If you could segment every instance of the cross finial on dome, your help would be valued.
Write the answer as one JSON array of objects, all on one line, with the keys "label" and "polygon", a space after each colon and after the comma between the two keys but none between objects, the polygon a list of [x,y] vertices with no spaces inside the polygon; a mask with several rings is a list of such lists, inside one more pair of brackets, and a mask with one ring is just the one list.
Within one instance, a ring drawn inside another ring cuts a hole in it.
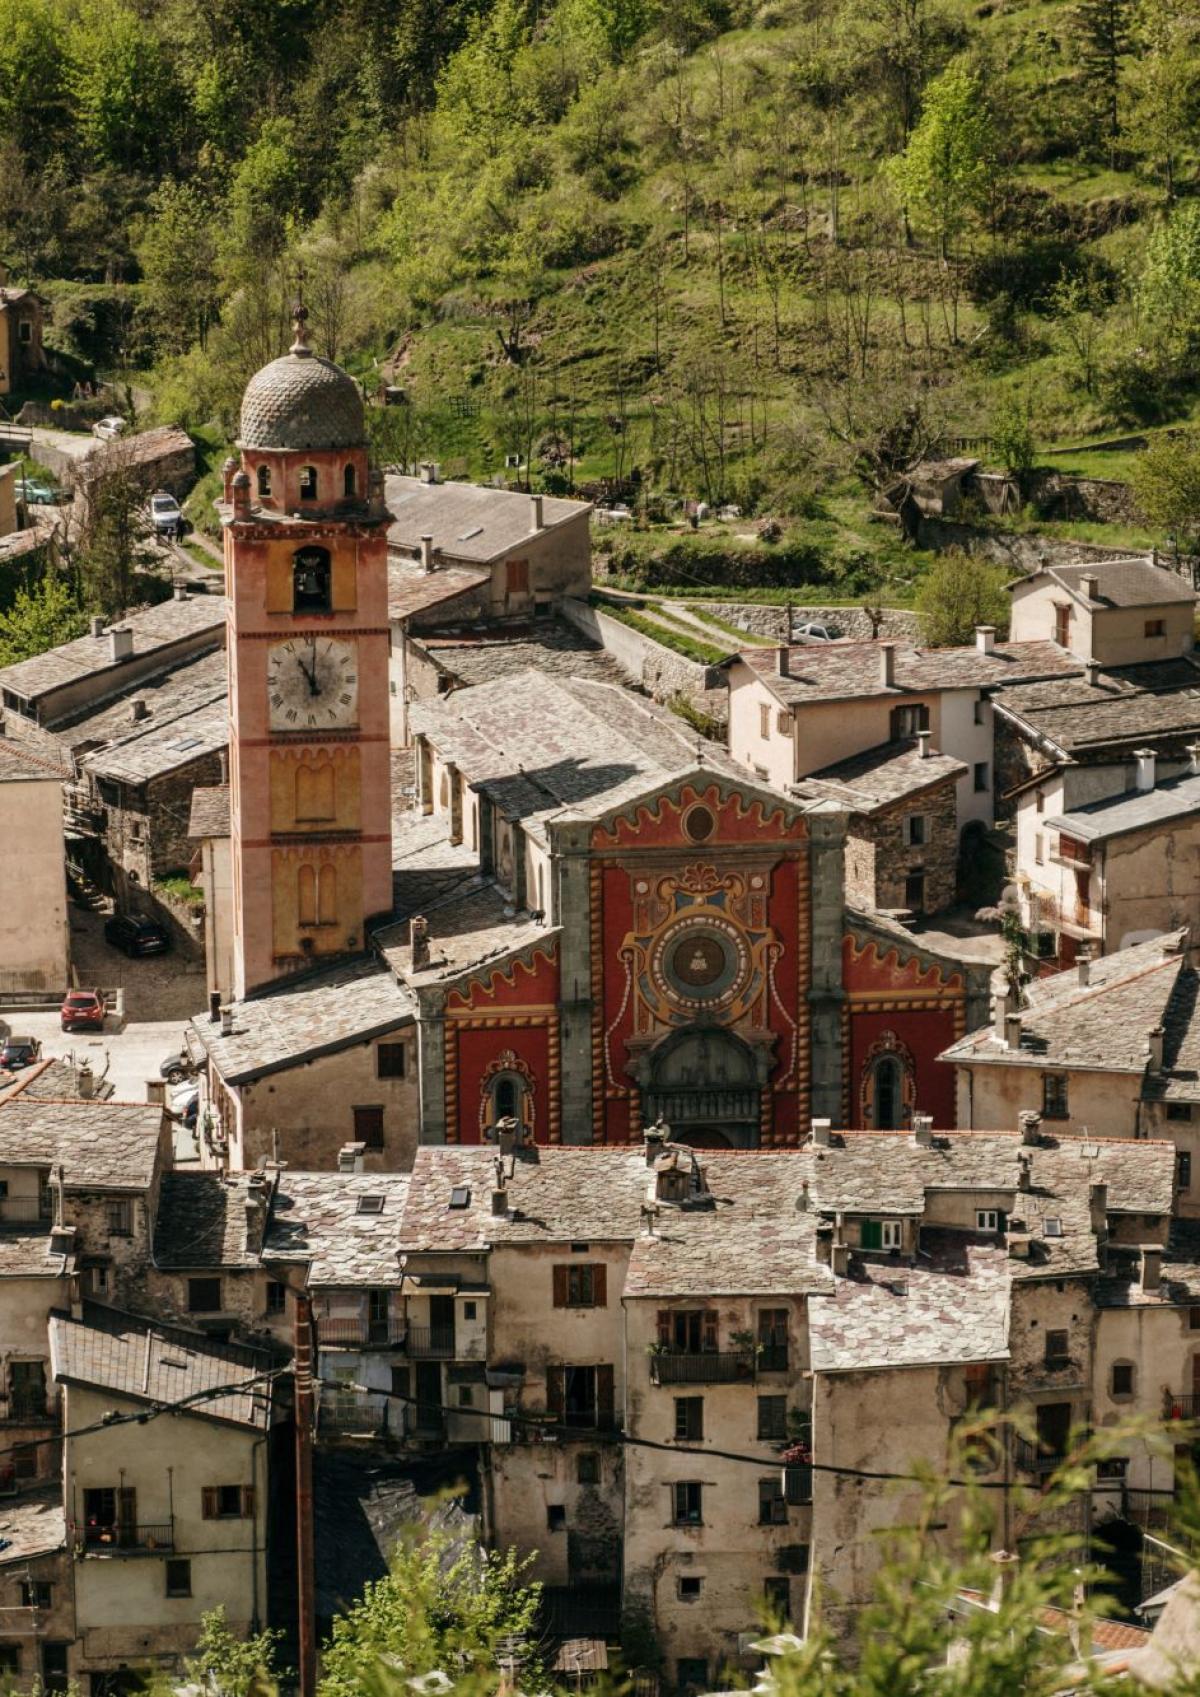
[{"label": "cross finial on dome", "polygon": [[308,339],[309,334],[307,326],[308,312],[302,301],[298,300],[293,306],[292,317],[295,338],[289,350],[291,354],[298,356],[311,356],[312,352]]}]

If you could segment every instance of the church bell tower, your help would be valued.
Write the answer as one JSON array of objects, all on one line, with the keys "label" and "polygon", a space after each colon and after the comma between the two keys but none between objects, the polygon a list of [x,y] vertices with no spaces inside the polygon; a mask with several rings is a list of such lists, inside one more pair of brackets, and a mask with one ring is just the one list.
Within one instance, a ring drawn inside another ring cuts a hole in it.
[{"label": "church bell tower", "polygon": [[297,307],[293,347],[253,376],[242,399],[238,460],[227,461],[221,514],[229,604],[230,786],[235,996],[241,997],[323,959],[364,949],[367,921],[391,908],[390,763],[388,679],[387,526],[381,475],[369,471],[363,401],[352,377],[309,347],[304,307]]}]

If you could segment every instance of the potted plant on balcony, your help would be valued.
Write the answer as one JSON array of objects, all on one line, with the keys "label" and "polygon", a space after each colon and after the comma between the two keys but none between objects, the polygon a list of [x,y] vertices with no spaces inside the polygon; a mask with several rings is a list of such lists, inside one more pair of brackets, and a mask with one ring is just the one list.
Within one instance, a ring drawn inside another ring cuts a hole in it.
[{"label": "potted plant on balcony", "polygon": [[736,1353],[745,1358],[744,1363],[747,1373],[756,1372],[759,1359],[763,1353],[764,1345],[751,1330],[743,1329],[730,1332],[730,1342]]}]

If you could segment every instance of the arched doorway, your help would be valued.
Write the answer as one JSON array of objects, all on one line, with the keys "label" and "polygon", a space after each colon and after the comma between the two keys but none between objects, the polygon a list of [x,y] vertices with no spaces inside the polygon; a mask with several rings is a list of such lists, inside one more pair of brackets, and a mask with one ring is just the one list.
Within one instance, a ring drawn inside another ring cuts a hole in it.
[{"label": "arched doorway", "polygon": [[735,1035],[720,1028],[691,1028],[667,1038],[649,1058],[649,1084],[643,1091],[643,1120],[647,1125],[663,1118],[675,1139],[702,1147],[755,1147],[758,1143],[761,1091],[755,1057],[750,1048]]}]

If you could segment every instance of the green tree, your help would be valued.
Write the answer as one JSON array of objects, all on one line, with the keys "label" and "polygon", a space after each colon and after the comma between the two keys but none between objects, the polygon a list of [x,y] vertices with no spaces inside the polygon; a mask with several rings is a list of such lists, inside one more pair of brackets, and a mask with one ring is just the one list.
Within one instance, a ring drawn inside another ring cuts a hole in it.
[{"label": "green tree", "polygon": [[1009,475],[1019,478],[1031,470],[1035,461],[1036,447],[1028,401],[1010,392],[1000,403],[991,419],[991,435],[995,450]]},{"label": "green tree", "polygon": [[1146,245],[1144,264],[1137,297],[1152,338],[1165,360],[1186,365],[1194,355],[1200,339],[1200,204],[1193,202],[1175,206],[1169,217],[1153,231]]},{"label": "green tree", "polygon": [[124,613],[139,597],[138,575],[153,566],[156,556],[150,544],[150,528],[145,509],[146,492],[122,442],[110,444],[82,488],[79,528],[74,551],[85,603],[88,609],[111,618]]},{"label": "green tree", "polygon": [[1178,0],[1143,0],[1138,17],[1139,51],[1125,73],[1128,98],[1126,133],[1131,146],[1151,169],[1162,171],[1168,204],[1175,198],[1177,157],[1200,112],[1200,60],[1198,56],[1200,21],[1190,6],[1181,6]]},{"label": "green tree", "polygon": [[265,1695],[284,1671],[277,1666],[278,1647],[282,1634],[271,1629],[244,1639],[237,1637],[228,1626],[224,1604],[202,1615],[195,1655],[184,1662],[187,1675],[201,1690],[214,1692],[217,1697],[255,1697],[256,1692]]},{"label": "green tree", "polygon": [[18,589],[9,610],[0,614],[0,665],[9,665],[34,656],[83,634],[87,627],[87,616],[63,578],[49,572],[32,587]]},{"label": "green tree", "polygon": [[978,73],[955,63],[926,89],[922,113],[903,153],[892,160],[892,177],[911,216],[934,235],[940,259],[946,259],[973,217],[985,207],[995,176],[995,135],[986,92]]},{"label": "green tree", "polygon": [[1003,631],[1007,631],[1010,609],[1004,586],[1009,575],[1005,570],[958,549],[951,549],[938,557],[921,582],[917,592],[916,605],[921,615],[924,639],[933,646],[949,646],[970,643],[978,625],[992,625]]},{"label": "green tree", "polygon": [[294,123],[288,117],[273,117],[266,120],[235,171],[229,194],[223,245],[227,280],[232,284],[260,276],[264,265],[270,265],[281,256],[299,219],[305,198]]},{"label": "green tree", "polygon": [[142,226],[136,250],[146,285],[146,291],[157,318],[162,340],[170,352],[182,353],[196,340],[203,347],[219,304],[213,208],[195,187],[168,179],[151,196],[149,214]]},{"label": "green tree", "polygon": [[1135,461],[1131,479],[1139,508],[1149,522],[1165,531],[1172,540],[1176,554],[1200,555],[1200,431],[1191,431],[1156,438]]},{"label": "green tree", "polygon": [[1077,41],[1077,53],[1092,106],[1096,131],[1107,145],[1110,163],[1114,163],[1114,157],[1121,131],[1120,97],[1123,62],[1130,45],[1130,0],[1078,0],[1073,17]]},{"label": "green tree", "polygon": [[66,137],[71,125],[68,59],[64,44],[62,17],[46,0],[0,0],[0,133],[16,141],[30,160],[38,159]]},{"label": "green tree", "polygon": [[171,52],[144,19],[111,0],[94,0],[82,13],[71,43],[75,64],[74,87],[83,138],[97,164],[110,164],[128,171],[154,172],[174,159],[186,116],[186,100]]},{"label": "green tree", "polygon": [[[519,1559],[515,1553],[485,1553],[470,1543],[456,1552],[447,1533],[439,1532],[420,1537],[415,1530],[398,1545],[388,1576],[368,1586],[362,1600],[334,1622],[331,1638],[323,1649],[320,1697],[359,1697],[370,1688],[372,1671],[387,1663],[411,1679],[437,1670],[457,1672],[462,1679],[486,1675],[495,1689],[500,1641],[514,1636],[532,1642],[541,1586],[522,1582],[533,1558]],[[522,1690],[537,1689],[543,1681],[535,1658],[521,1664],[520,1683]]]}]

